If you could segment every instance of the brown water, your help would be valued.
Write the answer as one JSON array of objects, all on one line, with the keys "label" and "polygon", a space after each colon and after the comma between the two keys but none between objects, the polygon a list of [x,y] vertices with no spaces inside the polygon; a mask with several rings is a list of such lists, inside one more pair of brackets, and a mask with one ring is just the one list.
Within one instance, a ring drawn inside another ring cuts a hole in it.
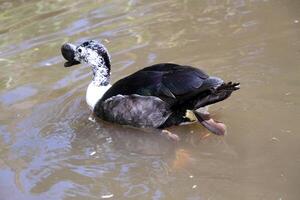
[{"label": "brown water", "polygon": [[[0,1],[0,160],[0,200],[75,199],[153,199],[222,200],[243,199],[292,200],[300,199],[300,130],[299,126],[300,112],[299,105],[300,69],[300,4],[298,0],[277,1],[239,0],[217,1],[186,1],[176,0],[154,1],[102,1],[98,0],[82,1]],[[87,39],[101,39],[111,52],[113,69],[112,80],[115,81],[145,66],[160,62],[173,62],[201,67],[209,73],[230,80],[241,82],[242,88],[229,99],[210,108],[215,117],[227,124],[228,134],[223,137],[212,135],[199,125],[191,125],[169,129],[182,138],[178,144],[155,132],[127,128],[99,121],[95,123],[88,120],[90,113],[85,102],[85,90],[91,78],[90,69],[86,66],[63,68],[63,60],[60,54],[60,46],[65,42],[79,43]]]}]

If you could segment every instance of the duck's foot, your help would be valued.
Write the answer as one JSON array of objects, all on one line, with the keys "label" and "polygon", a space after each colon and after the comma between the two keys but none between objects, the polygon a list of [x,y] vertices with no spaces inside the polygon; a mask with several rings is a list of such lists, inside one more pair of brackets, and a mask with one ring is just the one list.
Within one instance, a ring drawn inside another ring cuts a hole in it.
[{"label": "duck's foot", "polygon": [[165,129],[161,131],[163,132],[162,133],[166,135],[168,139],[170,139],[177,142],[180,140],[179,136],[176,134],[174,134],[169,131]]},{"label": "duck's foot", "polygon": [[95,115],[94,117],[93,113],[91,113],[88,118],[88,120],[94,123],[96,122]]},{"label": "duck's foot", "polygon": [[226,127],[224,123],[217,121],[216,121],[213,119],[211,117],[209,113],[210,112],[198,112],[194,111],[194,113],[199,122],[210,131],[215,134],[218,135],[225,135],[226,131]]},{"label": "duck's foot", "polygon": [[175,159],[173,161],[172,165],[172,169],[176,170],[180,170],[184,169],[192,163],[193,159],[191,156],[190,152],[184,149],[177,149],[175,152]]}]

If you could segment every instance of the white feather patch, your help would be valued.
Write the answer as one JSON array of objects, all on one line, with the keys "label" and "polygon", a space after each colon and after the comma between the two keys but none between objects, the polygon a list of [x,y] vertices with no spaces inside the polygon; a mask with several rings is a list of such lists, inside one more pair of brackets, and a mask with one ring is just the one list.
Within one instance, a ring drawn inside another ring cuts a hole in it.
[{"label": "white feather patch", "polygon": [[86,101],[91,110],[93,110],[97,102],[101,99],[104,94],[111,86],[110,84],[109,84],[105,86],[98,86],[92,82],[91,82],[88,87],[87,89],[86,96]]}]

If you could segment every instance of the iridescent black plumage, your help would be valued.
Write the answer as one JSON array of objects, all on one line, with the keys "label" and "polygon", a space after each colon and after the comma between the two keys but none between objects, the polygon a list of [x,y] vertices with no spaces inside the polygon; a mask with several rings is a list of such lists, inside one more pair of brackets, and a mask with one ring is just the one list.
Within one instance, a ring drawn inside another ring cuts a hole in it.
[{"label": "iridescent black plumage", "polygon": [[[206,73],[199,69],[188,66],[184,66],[170,63],[162,63],[147,67],[132,74],[118,81],[106,92],[102,98],[96,105],[94,109],[95,114],[102,118],[109,115],[102,109],[104,102],[108,99],[118,95],[126,95],[129,99],[132,94],[143,96],[156,97],[162,100],[162,104],[168,108],[169,115],[168,118],[164,118],[160,119],[161,123],[158,127],[165,127],[173,125],[177,125],[188,120],[184,117],[187,110],[195,110],[199,108],[222,100],[230,96],[231,92],[237,89],[235,84],[226,88],[221,79],[214,77],[209,77]],[[157,106],[157,101],[151,110],[155,111]],[[151,115],[151,113],[143,113],[145,117]],[[227,90],[218,90],[221,86]],[[121,107],[119,108],[124,110],[127,108]]]}]

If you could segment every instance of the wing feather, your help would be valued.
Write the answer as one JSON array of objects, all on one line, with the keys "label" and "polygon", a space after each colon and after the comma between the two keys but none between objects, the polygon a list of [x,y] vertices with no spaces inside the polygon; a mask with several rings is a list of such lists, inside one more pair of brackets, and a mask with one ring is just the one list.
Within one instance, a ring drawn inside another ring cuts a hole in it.
[{"label": "wing feather", "polygon": [[141,70],[116,82],[103,96],[102,101],[104,101],[109,98],[113,96],[119,95],[128,95],[135,94],[145,96],[155,96],[160,98],[172,105],[197,94],[201,88],[205,80],[209,78],[209,76],[201,70],[199,69],[188,66],[183,66],[175,64],[165,63],[163,64],[159,64],[148,67]]}]

